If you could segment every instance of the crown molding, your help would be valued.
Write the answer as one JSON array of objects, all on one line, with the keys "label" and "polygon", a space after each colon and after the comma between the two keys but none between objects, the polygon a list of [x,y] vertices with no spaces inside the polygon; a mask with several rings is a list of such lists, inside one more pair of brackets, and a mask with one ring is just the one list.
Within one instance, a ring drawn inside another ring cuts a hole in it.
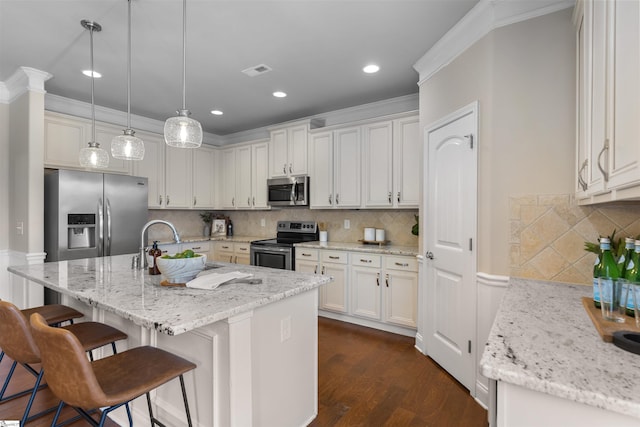
[{"label": "crown molding", "polygon": [[45,94],[44,83],[53,76],[43,71],[28,67],[20,67],[4,82],[0,82],[0,103],[10,104],[16,99],[28,91]]},{"label": "crown molding", "polygon": [[420,58],[414,65],[414,69],[419,73],[419,84],[423,83],[452,61],[487,34],[495,29],[565,9],[575,5],[575,0],[480,0],[478,4],[470,11]]}]

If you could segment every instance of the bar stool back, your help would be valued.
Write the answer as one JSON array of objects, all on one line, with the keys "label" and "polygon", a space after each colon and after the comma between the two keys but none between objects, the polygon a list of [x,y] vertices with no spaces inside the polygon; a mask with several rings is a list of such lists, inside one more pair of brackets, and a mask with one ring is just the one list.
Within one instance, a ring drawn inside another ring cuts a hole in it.
[{"label": "bar stool back", "polygon": [[[43,365],[47,373],[47,381],[51,390],[65,403],[83,411],[98,408],[104,408],[99,424],[87,414],[84,419],[97,426],[102,426],[110,412],[140,396],[146,394],[152,425],[164,425],[154,417],[149,395],[150,391],[179,376],[188,425],[192,426],[184,383],[183,374],[195,368],[195,364],[173,354],[158,348],[147,346],[138,347],[91,362],[84,356],[82,347],[74,335],[63,329],[49,327],[40,315],[34,313],[30,320],[34,337],[39,348]],[[57,414],[53,421],[52,426],[57,425]]]}]

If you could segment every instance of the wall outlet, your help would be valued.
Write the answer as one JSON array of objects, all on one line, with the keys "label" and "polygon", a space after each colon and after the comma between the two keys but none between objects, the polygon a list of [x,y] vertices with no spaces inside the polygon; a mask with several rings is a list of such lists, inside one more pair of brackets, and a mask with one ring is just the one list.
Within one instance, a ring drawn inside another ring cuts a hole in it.
[{"label": "wall outlet", "polygon": [[292,317],[288,316],[282,319],[281,320],[281,342],[283,342],[290,339],[291,337],[291,318]]},{"label": "wall outlet", "polygon": [[17,235],[23,235],[24,233],[24,224],[22,221],[18,221],[16,225],[16,229]]},{"label": "wall outlet", "polygon": [[350,229],[350,221],[349,219],[345,219],[344,222],[344,229]]},{"label": "wall outlet", "polygon": [[266,221],[263,217],[260,222],[261,226],[261,227],[265,227],[266,225]]}]

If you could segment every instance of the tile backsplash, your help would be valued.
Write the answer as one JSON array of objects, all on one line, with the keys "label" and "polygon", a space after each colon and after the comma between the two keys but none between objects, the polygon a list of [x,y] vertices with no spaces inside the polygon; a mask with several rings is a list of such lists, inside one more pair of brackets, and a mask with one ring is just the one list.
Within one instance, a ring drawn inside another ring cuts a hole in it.
[{"label": "tile backsplash", "polygon": [[615,228],[617,237],[633,237],[640,235],[640,204],[618,204],[612,205],[578,206],[572,195],[539,195],[510,197],[510,272],[511,276],[584,284],[591,284],[595,254],[584,251],[584,241],[597,242],[598,237],[610,235]]},{"label": "tile backsplash", "polygon": [[[410,234],[419,210],[316,210],[292,208],[269,211],[214,211],[215,214],[230,216],[234,226],[234,234],[238,236],[254,236],[258,238],[266,238],[275,237],[277,220],[286,220],[314,221],[326,224],[329,241],[342,242],[355,242],[364,236],[364,227],[385,228],[385,238],[395,245],[412,246],[418,246],[418,237]],[[149,210],[149,219],[163,219],[172,222],[183,236],[197,236],[202,235],[204,226],[199,215],[203,211],[179,210]],[[170,240],[172,236],[168,227],[157,225],[148,230],[150,239],[163,240]],[[344,220],[350,220],[350,229],[344,229]],[[263,219],[266,226],[261,226]]]}]

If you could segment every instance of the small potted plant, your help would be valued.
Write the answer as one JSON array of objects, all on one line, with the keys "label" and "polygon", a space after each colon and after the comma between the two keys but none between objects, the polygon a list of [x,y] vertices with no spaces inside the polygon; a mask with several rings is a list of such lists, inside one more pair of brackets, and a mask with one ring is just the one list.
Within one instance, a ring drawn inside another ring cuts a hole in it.
[{"label": "small potted plant", "polygon": [[213,219],[214,216],[212,212],[201,212],[200,216],[205,225],[204,227],[203,234],[206,237],[210,237],[211,233],[211,227]]}]

